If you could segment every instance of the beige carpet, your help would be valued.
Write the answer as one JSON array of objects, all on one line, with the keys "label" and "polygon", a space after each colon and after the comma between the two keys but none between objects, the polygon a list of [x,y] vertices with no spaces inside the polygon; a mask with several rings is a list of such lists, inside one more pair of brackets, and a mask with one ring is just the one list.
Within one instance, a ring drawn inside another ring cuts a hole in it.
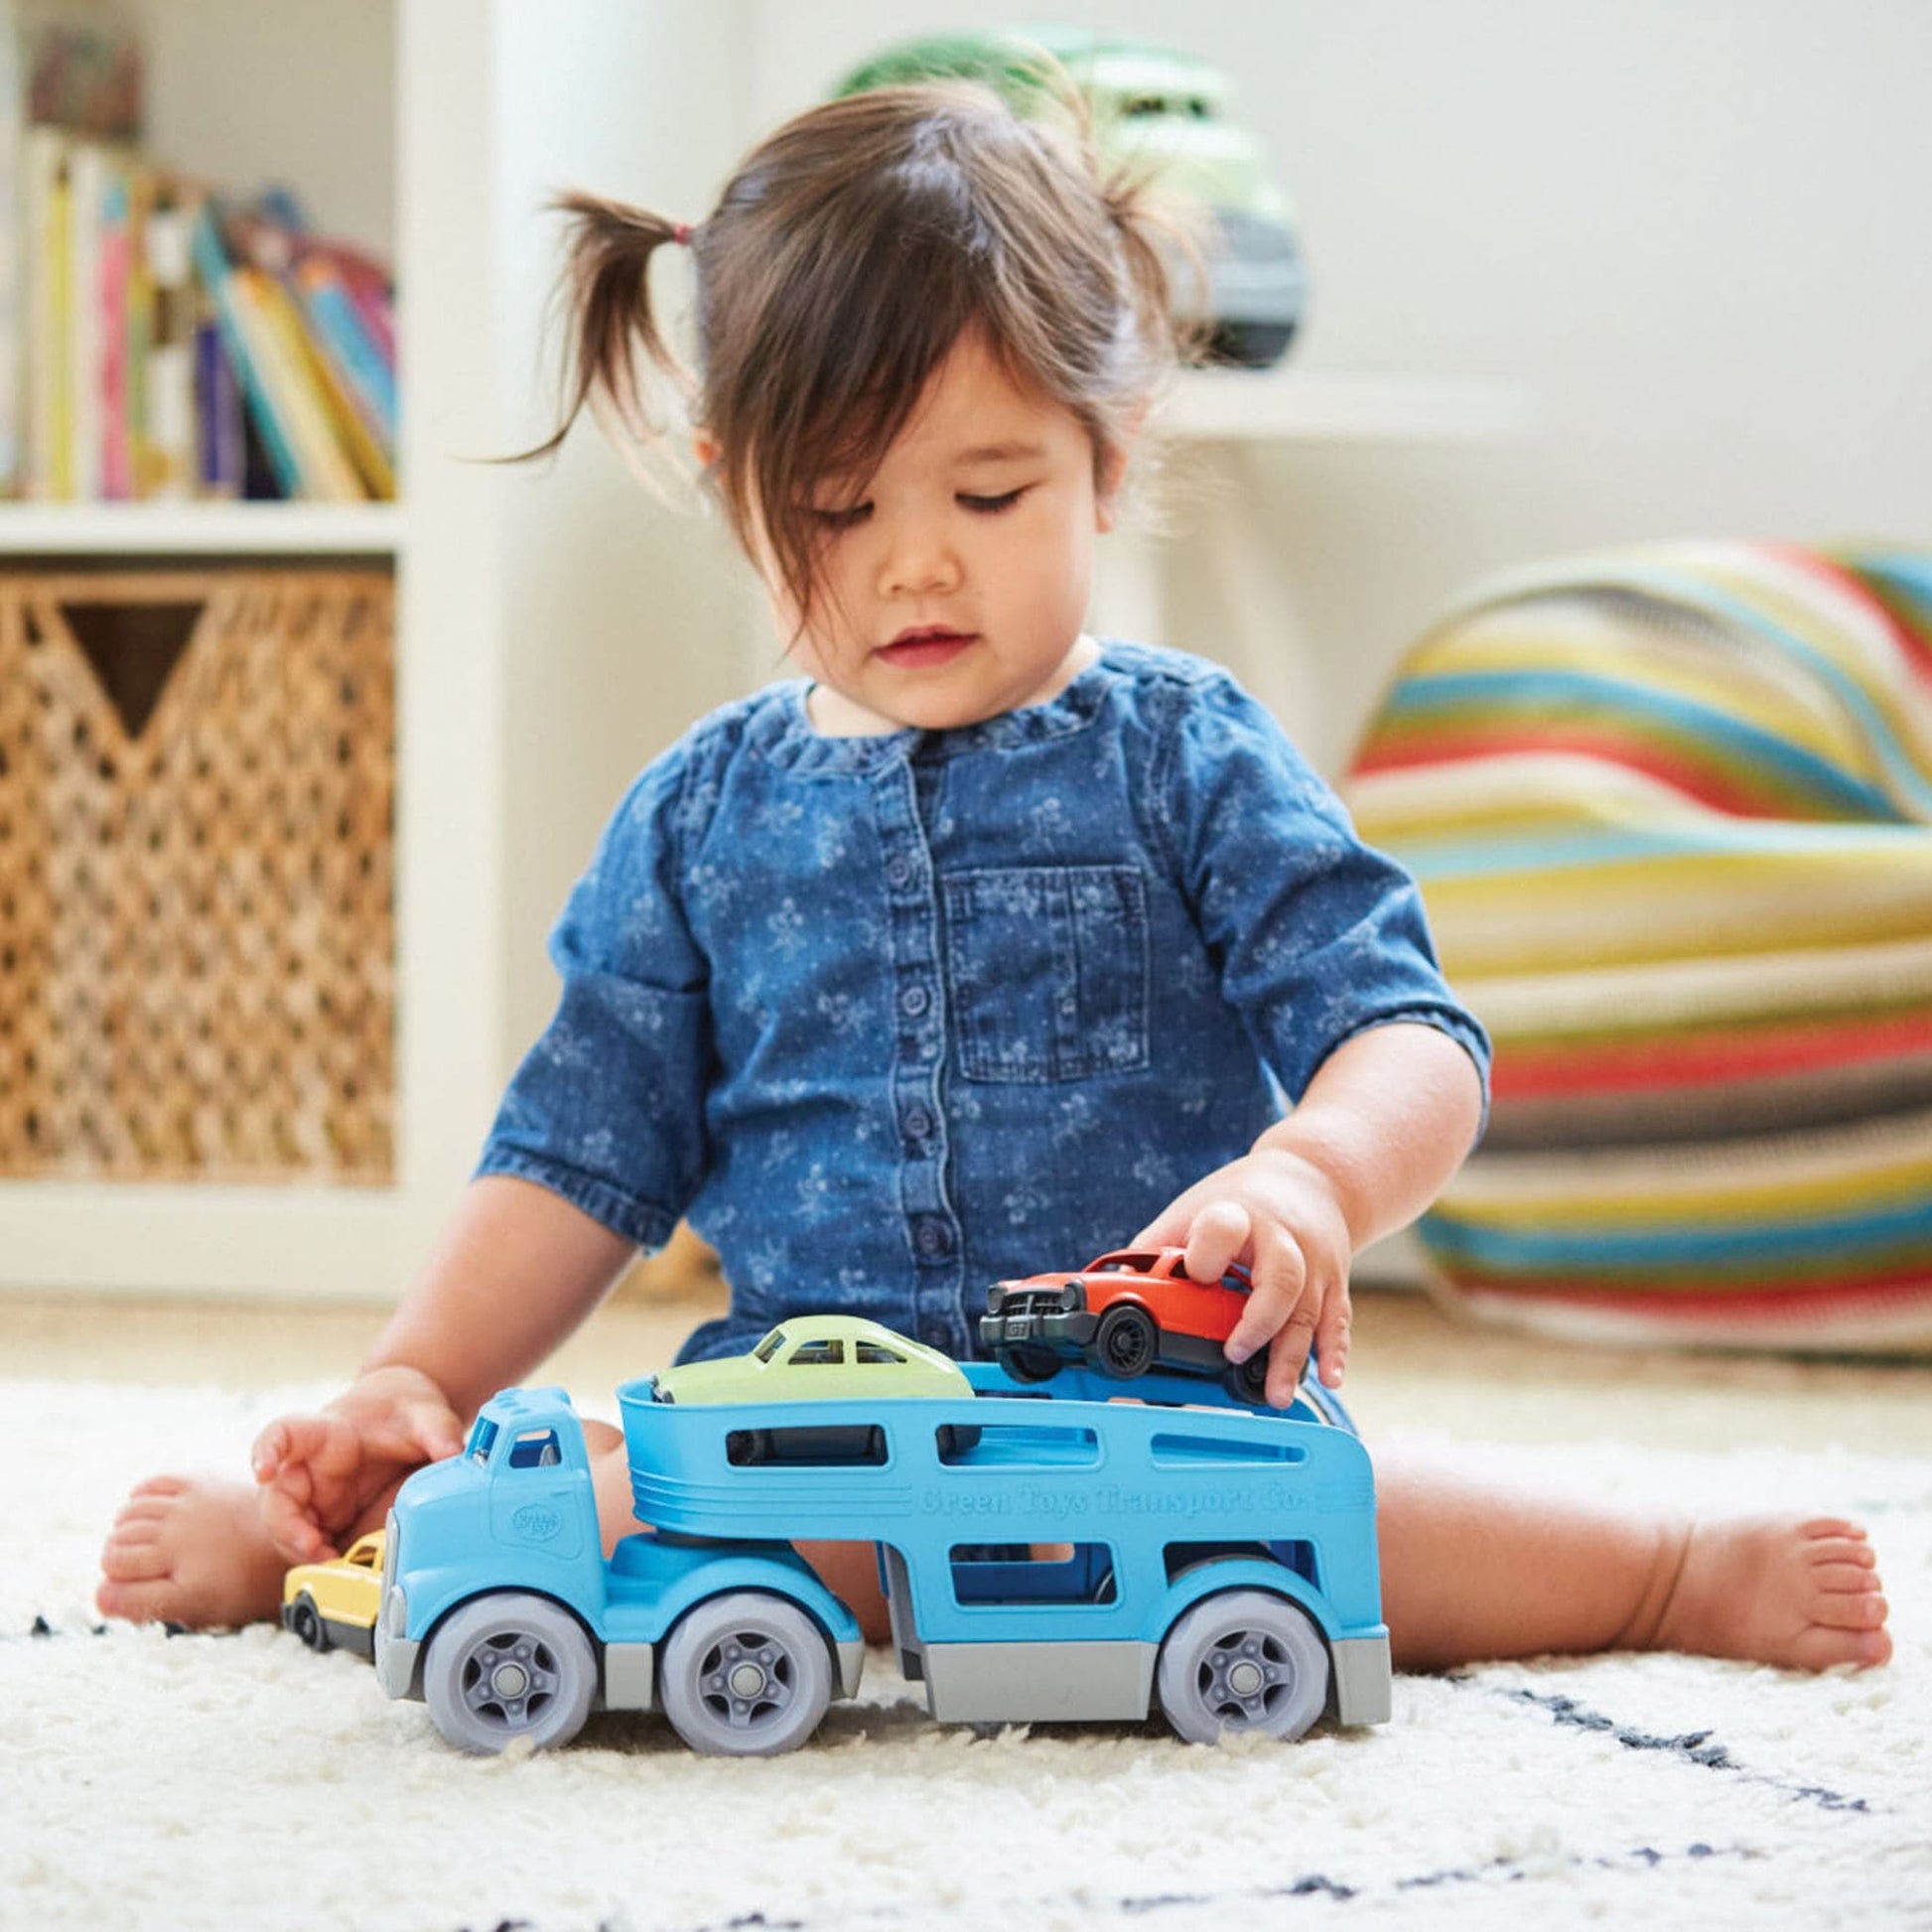
[{"label": "beige carpet", "polygon": [[[1590,1356],[1454,1331],[1420,1303],[1365,1297],[1350,1396],[1367,1435],[1438,1433],[1515,1465],[1531,1443],[1540,1473],[1599,1494],[1736,1507],[1763,1500],[1851,1508],[1869,1522],[1887,1579],[1900,1654],[1885,1672],[1817,1680],[1702,1661],[1619,1657],[1399,1680],[1392,1725],[1281,1747],[1183,1748],[1157,1724],[979,1734],[934,1726],[879,1654],[858,1705],[836,1708],[810,1748],[771,1762],[696,1760],[653,1718],[600,1716],[570,1750],[517,1763],[461,1759],[442,1746],[421,1707],[382,1701],[365,1664],[314,1656],[274,1630],[197,1639],[97,1627],[87,1604],[99,1533],[128,1480],[160,1465],[237,1464],[257,1420],[351,1363],[370,1317],[118,1309],[107,1322],[54,1302],[0,1304],[0,1375],[20,1481],[0,1523],[0,1926],[483,1928],[967,1928],[1372,1925],[1564,1926],[1640,1917],[1651,1925],[1932,1926],[1932,1371]],[[661,1360],[692,1312],[628,1305],[608,1310],[556,1368],[594,1411],[618,1379]]]}]

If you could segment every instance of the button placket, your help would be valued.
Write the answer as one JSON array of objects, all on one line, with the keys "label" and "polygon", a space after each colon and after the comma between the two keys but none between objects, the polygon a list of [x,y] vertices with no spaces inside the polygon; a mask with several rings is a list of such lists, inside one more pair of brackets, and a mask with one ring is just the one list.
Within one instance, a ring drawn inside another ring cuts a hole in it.
[{"label": "button placket", "polygon": [[939,950],[939,919],[934,870],[921,823],[915,769],[907,759],[893,759],[875,774],[872,788],[877,830],[883,853],[892,953],[894,1047],[892,1096],[899,1142],[899,1197],[914,1283],[912,1324],[917,1338],[957,1356],[971,1352],[960,1311],[963,1271],[963,1235],[944,1186],[949,1143],[939,1097],[946,1024]]}]

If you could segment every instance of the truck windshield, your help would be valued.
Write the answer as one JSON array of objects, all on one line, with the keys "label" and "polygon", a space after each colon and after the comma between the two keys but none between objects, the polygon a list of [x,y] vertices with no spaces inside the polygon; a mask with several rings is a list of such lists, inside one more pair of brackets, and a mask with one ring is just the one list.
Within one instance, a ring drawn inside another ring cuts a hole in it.
[{"label": "truck windshield", "polygon": [[485,1417],[479,1417],[474,1427],[467,1452],[470,1458],[480,1464],[487,1463],[498,1430],[498,1424]]}]

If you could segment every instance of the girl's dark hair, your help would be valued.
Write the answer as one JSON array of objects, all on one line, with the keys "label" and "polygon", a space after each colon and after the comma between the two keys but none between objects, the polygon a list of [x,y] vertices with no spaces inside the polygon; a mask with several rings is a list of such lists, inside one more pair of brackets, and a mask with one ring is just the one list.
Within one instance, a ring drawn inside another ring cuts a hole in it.
[{"label": "girl's dark hair", "polygon": [[[710,474],[741,544],[759,534],[799,613],[811,609],[818,528],[808,513],[812,487],[827,475],[867,478],[909,417],[932,373],[967,329],[978,329],[1015,381],[1066,406],[1086,430],[1103,476],[1177,353],[1159,219],[1140,184],[1103,180],[1077,108],[1065,128],[1019,117],[989,89],[948,82],[864,92],[811,109],[781,127],[750,153],[708,217],[690,230],[653,213],[576,192],[557,201],[571,220],[564,290],[573,320],[561,426],[532,456],[554,451],[585,406],[613,412],[623,433],[646,444],[661,434],[647,399],[651,373],[674,384],[718,452]],[[688,372],[668,344],[652,307],[647,279],[658,247],[687,237],[695,258],[699,370]]]}]

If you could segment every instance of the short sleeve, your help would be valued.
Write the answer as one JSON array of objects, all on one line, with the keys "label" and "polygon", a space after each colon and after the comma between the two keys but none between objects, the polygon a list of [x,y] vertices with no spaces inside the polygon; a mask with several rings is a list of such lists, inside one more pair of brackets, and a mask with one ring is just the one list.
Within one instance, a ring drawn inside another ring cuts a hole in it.
[{"label": "short sleeve", "polygon": [[1401,865],[1360,842],[1340,801],[1299,755],[1270,715],[1223,673],[1192,684],[1166,747],[1160,792],[1181,885],[1221,974],[1223,995],[1240,1013],[1263,1058],[1290,1098],[1298,1101],[1323,1060],[1350,1035],[1397,1021],[1434,1025],[1468,1050],[1487,1096],[1490,1047],[1481,1026],[1452,996],[1438,966],[1417,886]]},{"label": "short sleeve", "polygon": [[550,956],[563,980],[559,1009],[508,1084],[477,1173],[512,1174],[543,1185],[641,1247],[662,1245],[697,1188],[705,1167],[704,1098],[712,1050],[708,967],[686,919],[679,867],[688,748],[680,745],[643,772],[615,814],[550,935]]}]

